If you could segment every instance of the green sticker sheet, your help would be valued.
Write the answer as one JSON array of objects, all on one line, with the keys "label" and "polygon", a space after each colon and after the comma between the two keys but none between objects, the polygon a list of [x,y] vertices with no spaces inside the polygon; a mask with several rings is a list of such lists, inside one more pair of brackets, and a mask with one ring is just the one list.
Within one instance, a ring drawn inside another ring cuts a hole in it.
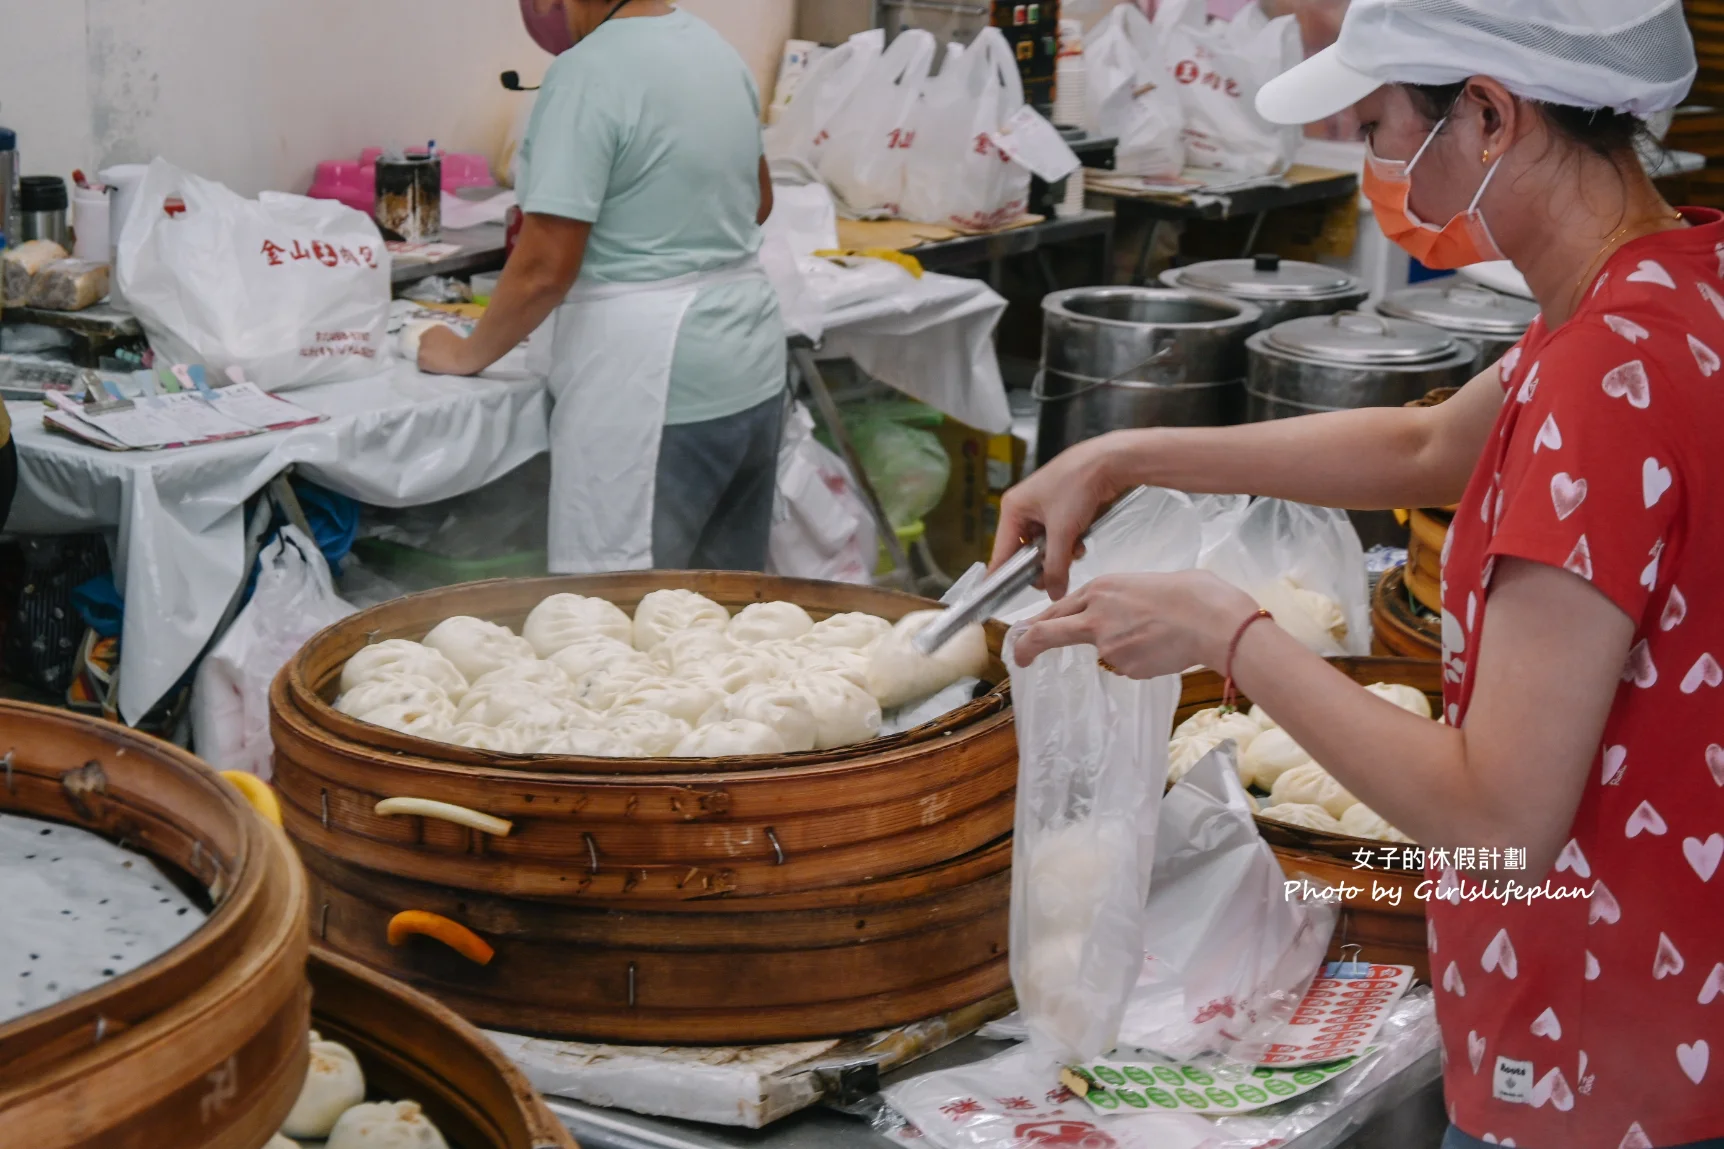
[{"label": "green sticker sheet", "polygon": [[1215,1116],[1248,1112],[1293,1099],[1327,1082],[1376,1052],[1374,1045],[1355,1056],[1329,1063],[1291,1068],[1256,1067],[1216,1060],[1181,1064],[1159,1060],[1147,1055],[1132,1061],[1101,1060],[1071,1069],[1092,1086],[1085,1099],[1097,1113],[1184,1112]]}]

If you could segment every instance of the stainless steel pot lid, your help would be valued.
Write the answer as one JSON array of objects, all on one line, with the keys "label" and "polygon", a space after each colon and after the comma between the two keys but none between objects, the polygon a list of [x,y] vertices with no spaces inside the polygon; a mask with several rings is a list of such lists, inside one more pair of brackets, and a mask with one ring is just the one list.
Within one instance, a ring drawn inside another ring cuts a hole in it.
[{"label": "stainless steel pot lid", "polygon": [[1283,259],[1269,254],[1251,259],[1222,260],[1199,263],[1170,272],[1168,278],[1177,287],[1262,301],[1321,300],[1367,294],[1363,284],[1351,274],[1318,264]]},{"label": "stainless steel pot lid", "polygon": [[1333,315],[1302,318],[1283,323],[1268,331],[1265,343],[1273,350],[1300,358],[1351,366],[1419,364],[1434,362],[1453,356],[1461,347],[1449,333],[1422,323],[1385,316],[1345,311]]},{"label": "stainless steel pot lid", "polygon": [[1541,311],[1535,302],[1507,296],[1472,283],[1413,286],[1387,295],[1377,307],[1382,314],[1416,321],[1469,335],[1516,338],[1524,334]]}]

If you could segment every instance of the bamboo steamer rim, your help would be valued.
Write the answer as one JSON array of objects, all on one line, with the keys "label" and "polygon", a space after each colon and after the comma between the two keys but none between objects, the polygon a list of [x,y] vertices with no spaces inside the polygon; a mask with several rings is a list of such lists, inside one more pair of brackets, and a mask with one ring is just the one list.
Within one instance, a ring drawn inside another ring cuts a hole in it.
[{"label": "bamboo steamer rim", "polygon": [[[1433,713],[1442,713],[1442,664],[1413,658],[1369,656],[1351,656],[1328,659],[1329,664],[1362,686],[1382,682],[1410,685],[1422,691],[1433,703]],[[1259,813],[1253,816],[1262,835],[1271,845],[1350,862],[1358,849],[1405,845],[1305,829],[1269,819]],[[1208,669],[1186,672],[1176,724],[1194,713],[1220,704],[1224,685],[1222,677]],[[1250,699],[1241,693],[1237,703],[1243,710],[1251,705]]]},{"label": "bamboo steamer rim", "polygon": [[1397,656],[1433,660],[1441,659],[1441,633],[1435,626],[1413,612],[1407,602],[1408,591],[1404,581],[1404,567],[1396,567],[1385,573],[1379,580],[1373,595],[1373,623],[1378,641],[1391,646],[1398,643]]},{"label": "bamboo steamer rim", "polygon": [[[433,625],[459,614],[494,620],[522,618],[543,599],[562,592],[603,598],[631,614],[645,594],[662,589],[693,589],[732,611],[763,601],[793,601],[817,619],[848,612],[870,613],[894,622],[915,611],[942,609],[939,602],[888,589],[766,575],[708,571],[653,571],[534,579],[502,579],[458,585],[404,596],[351,616],[314,635],[282,669],[288,699],[326,735],[337,740],[422,759],[504,769],[524,774],[557,773],[622,776],[736,773],[828,763],[926,743],[973,726],[1010,709],[1010,682],[999,657],[1007,628],[996,620],[984,624],[993,665],[989,692],[937,720],[903,733],[839,748],[777,755],[710,758],[629,759],[504,754],[448,745],[361,722],[335,710],[329,699],[347,659],[369,642],[397,638],[422,639]],[[384,622],[412,609],[434,607],[430,626]],[[473,601],[496,595],[532,595],[503,611],[476,606]],[[356,637],[369,640],[314,670],[324,652]]]},{"label": "bamboo steamer rim", "polygon": [[471,1136],[461,1141],[463,1149],[579,1149],[565,1126],[554,1117],[522,1072],[474,1026],[428,995],[324,947],[312,945],[307,970],[313,989],[312,1023],[324,1037],[350,1046],[369,1071],[379,1062],[386,1062],[389,1075],[411,1077],[419,1087],[412,1095],[436,1118],[446,1109],[456,1109],[460,1123],[477,1129],[487,1144],[473,1144]]}]

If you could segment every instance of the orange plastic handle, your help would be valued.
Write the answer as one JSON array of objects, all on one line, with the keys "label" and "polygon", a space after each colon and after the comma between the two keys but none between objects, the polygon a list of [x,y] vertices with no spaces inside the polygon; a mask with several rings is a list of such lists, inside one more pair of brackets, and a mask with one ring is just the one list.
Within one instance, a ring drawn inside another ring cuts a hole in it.
[{"label": "orange plastic handle", "polygon": [[236,788],[258,814],[267,821],[278,827],[282,826],[282,816],[279,802],[272,788],[257,776],[243,771],[225,771],[220,775]]},{"label": "orange plastic handle", "polygon": [[412,935],[422,935],[441,942],[476,964],[488,965],[495,955],[494,948],[468,928],[443,916],[428,912],[415,910],[398,913],[390,921],[387,928],[387,940],[391,946],[401,946]]}]

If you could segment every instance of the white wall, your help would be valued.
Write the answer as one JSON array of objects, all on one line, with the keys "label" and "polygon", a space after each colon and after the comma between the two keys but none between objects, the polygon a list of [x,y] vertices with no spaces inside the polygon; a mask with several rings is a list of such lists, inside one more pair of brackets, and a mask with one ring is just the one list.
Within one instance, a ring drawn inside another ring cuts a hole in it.
[{"label": "white wall", "polygon": [[[62,174],[160,155],[249,195],[265,189],[304,191],[319,160],[355,156],[364,146],[437,142],[444,149],[494,155],[521,99],[498,85],[499,72],[514,68],[531,85],[550,61],[525,33],[515,0],[70,0],[0,0],[0,123],[19,132],[24,172]],[[767,94],[792,20],[793,0],[687,0],[686,7],[721,28],[750,60]]]}]

